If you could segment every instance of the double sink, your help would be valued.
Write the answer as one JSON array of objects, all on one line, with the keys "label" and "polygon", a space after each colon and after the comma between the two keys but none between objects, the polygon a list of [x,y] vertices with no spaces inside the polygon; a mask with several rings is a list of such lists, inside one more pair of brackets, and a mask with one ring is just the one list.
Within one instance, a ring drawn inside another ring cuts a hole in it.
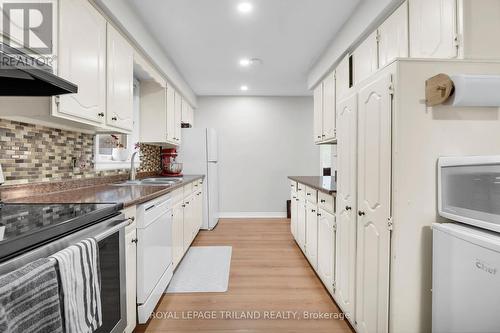
[{"label": "double sink", "polygon": [[116,186],[129,186],[133,185],[146,186],[171,186],[176,184],[182,181],[182,178],[144,178],[146,179],[136,180],[131,180],[120,183],[114,184],[112,185]]}]

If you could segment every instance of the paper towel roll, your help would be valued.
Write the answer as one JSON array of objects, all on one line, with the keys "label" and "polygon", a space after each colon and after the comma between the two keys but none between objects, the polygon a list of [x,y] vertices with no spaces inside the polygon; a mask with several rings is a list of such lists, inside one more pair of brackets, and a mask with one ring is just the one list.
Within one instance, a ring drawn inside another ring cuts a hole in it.
[{"label": "paper towel roll", "polygon": [[449,104],[456,106],[496,107],[500,106],[500,76],[490,75],[455,75],[450,77],[454,84],[454,93],[450,100]]}]

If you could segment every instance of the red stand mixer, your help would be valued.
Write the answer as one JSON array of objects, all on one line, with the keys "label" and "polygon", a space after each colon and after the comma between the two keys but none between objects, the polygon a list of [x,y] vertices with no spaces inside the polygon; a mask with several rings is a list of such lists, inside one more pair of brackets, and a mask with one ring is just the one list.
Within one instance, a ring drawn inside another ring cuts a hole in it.
[{"label": "red stand mixer", "polygon": [[162,171],[161,175],[167,177],[182,177],[182,167],[183,167],[182,163],[175,162],[178,154],[175,148],[169,148],[167,149],[162,149],[161,153],[162,165]]}]

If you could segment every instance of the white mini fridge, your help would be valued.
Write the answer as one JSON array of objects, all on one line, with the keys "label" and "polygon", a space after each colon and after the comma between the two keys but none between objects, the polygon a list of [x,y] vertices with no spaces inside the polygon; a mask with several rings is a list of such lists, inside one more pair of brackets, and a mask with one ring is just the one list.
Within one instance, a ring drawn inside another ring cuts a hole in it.
[{"label": "white mini fridge", "polygon": [[184,128],[182,131],[182,145],[179,150],[178,160],[183,163],[183,174],[190,175],[197,175],[201,174],[206,176],[204,183],[204,195],[203,220],[202,229],[211,230],[217,225],[219,218],[219,176],[218,165],[219,161],[218,154],[218,136],[215,129],[205,128]]},{"label": "white mini fridge", "polygon": [[495,232],[457,223],[433,224],[433,278],[432,295],[433,299],[432,318],[432,333],[473,333],[500,332],[500,234]]}]

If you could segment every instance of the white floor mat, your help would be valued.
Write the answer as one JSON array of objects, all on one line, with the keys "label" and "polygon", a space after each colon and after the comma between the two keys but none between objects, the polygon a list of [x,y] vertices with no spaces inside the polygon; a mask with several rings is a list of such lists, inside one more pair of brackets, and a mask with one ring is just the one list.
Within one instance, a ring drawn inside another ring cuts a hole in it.
[{"label": "white floor mat", "polygon": [[228,288],[232,247],[228,246],[202,246],[198,247],[191,247],[179,265],[165,293],[182,293],[205,292],[226,292]]}]

